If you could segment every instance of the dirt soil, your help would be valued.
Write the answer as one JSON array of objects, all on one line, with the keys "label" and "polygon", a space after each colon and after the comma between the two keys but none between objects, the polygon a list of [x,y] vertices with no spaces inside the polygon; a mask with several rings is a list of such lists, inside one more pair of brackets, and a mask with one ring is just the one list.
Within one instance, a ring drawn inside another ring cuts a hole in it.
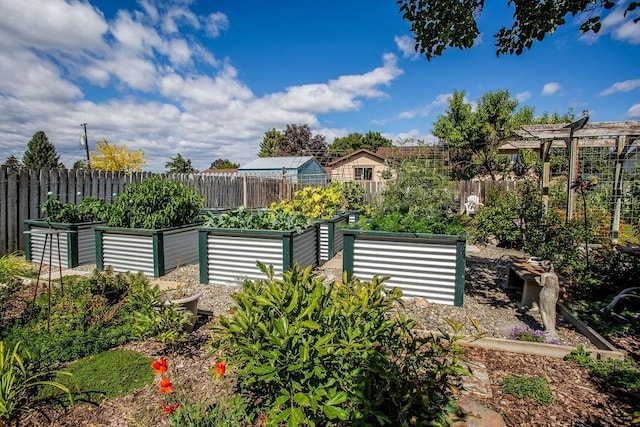
[{"label": "dirt soil", "polygon": [[[466,350],[466,359],[486,366],[488,377],[488,391],[481,392],[465,391],[469,397],[502,415],[507,426],[623,426],[631,424],[631,418],[626,412],[633,403],[637,409],[640,395],[621,392],[590,377],[587,371],[573,362],[550,358],[472,348]],[[417,319],[423,328],[438,328],[445,317],[475,318],[490,336],[506,337],[513,326],[524,323],[541,330],[540,321],[536,312],[519,313],[517,309],[518,294],[509,294],[501,289],[512,256],[522,255],[494,248],[484,247],[468,249],[465,300],[463,308],[436,305],[421,301],[407,302],[407,313]],[[212,317],[201,316],[189,342],[177,352],[168,352],[155,342],[136,342],[124,346],[152,357],[165,356],[176,370],[180,381],[180,389],[204,403],[214,401],[233,388],[233,374],[218,378],[208,373],[215,361],[208,357],[205,347],[210,338],[209,327],[215,317],[226,312],[233,305],[230,296],[235,289],[227,286],[197,285],[197,266],[184,266],[162,279],[179,281],[182,286],[205,291],[201,307],[213,313]],[[22,426],[67,426],[71,427],[126,426],[150,427],[168,425],[166,418],[158,409],[161,400],[155,383],[127,396],[102,402],[98,405],[82,405],[66,411],[47,410],[48,420],[44,416],[35,414],[23,419]],[[553,405],[543,406],[527,399],[519,400],[501,392],[503,378],[510,375],[543,377],[548,380],[555,398]],[[567,325],[559,323],[560,344],[575,345],[582,343],[589,345],[588,340]],[[618,347],[637,354],[638,336],[612,342]],[[323,270],[326,276],[339,275],[339,271]]]}]

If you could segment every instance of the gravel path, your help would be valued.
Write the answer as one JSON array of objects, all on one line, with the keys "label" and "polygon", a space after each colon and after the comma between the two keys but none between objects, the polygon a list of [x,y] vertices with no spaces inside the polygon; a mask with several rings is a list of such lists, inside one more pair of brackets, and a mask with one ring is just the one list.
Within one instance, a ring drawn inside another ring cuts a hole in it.
[{"label": "gravel path", "polygon": [[[507,292],[503,290],[502,286],[506,279],[508,270],[512,257],[524,257],[521,252],[486,246],[469,245],[467,249],[465,290],[463,307],[456,307],[430,303],[422,298],[408,299],[405,304],[405,312],[407,316],[417,321],[420,329],[433,330],[446,326],[445,319],[449,318],[457,321],[467,321],[463,333],[471,334],[476,331],[471,325],[470,319],[477,320],[482,330],[487,336],[499,338],[508,338],[513,327],[525,325],[538,330],[544,329],[538,311],[519,312],[518,308],[519,294],[511,291]],[[201,291],[203,295],[199,303],[199,308],[217,315],[227,312],[233,304],[231,295],[240,288],[224,285],[199,285],[198,263],[181,266],[160,279],[164,281],[176,281],[189,292]],[[575,346],[581,344],[589,348],[594,347],[587,338],[575,331],[571,325],[565,322],[558,316],[557,332],[559,344]],[[341,253],[336,258],[318,269],[318,273],[322,275],[329,281],[335,280],[341,277]]]}]

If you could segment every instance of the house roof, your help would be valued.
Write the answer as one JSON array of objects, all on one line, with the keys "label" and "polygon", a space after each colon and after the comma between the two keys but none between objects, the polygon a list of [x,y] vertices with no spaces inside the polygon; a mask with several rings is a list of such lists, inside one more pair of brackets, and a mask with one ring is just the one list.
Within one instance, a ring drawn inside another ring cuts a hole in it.
[{"label": "house roof", "polygon": [[297,156],[295,157],[265,157],[254,160],[243,166],[238,169],[239,171],[252,170],[282,170],[283,168],[288,169],[298,169],[312,160],[317,162],[313,156]]},{"label": "house roof", "polygon": [[369,150],[364,149],[360,149],[339,158],[331,162],[329,166],[333,167],[357,157],[362,156],[367,156],[372,157],[380,161],[380,162],[384,162],[384,158]]}]

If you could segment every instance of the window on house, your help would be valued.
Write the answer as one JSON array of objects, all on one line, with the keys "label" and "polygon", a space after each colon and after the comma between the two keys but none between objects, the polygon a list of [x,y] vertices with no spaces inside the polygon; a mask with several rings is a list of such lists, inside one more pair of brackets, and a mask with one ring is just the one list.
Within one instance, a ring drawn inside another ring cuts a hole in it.
[{"label": "window on house", "polygon": [[355,180],[364,180],[368,181],[372,180],[372,178],[373,168],[369,167],[356,167],[355,170]]}]

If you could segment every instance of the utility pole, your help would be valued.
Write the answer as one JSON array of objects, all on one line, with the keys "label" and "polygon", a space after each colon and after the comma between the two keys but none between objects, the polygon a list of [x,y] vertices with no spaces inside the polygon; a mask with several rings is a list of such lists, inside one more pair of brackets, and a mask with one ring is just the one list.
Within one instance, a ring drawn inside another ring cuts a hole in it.
[{"label": "utility pole", "polygon": [[85,123],[81,124],[81,126],[84,130],[84,144],[86,152],[87,164],[87,169],[91,169],[90,163],[90,159],[88,143],[87,130],[87,123]]}]

